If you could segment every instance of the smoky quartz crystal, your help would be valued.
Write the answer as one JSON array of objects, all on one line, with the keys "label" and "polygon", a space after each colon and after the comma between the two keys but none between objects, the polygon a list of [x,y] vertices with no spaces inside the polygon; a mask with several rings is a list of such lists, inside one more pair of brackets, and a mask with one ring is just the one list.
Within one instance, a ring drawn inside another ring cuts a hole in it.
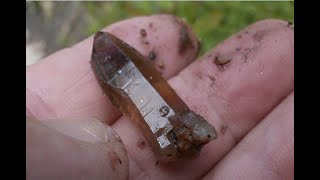
[{"label": "smoky quartz crystal", "polygon": [[94,40],[91,59],[91,66],[99,83],[103,90],[108,96],[113,104],[118,107],[123,114],[129,118],[140,127],[143,134],[153,148],[160,161],[172,161],[186,157],[193,157],[198,154],[201,148],[210,141],[217,138],[216,129],[201,116],[190,110],[184,102],[171,87],[167,82],[146,58],[131,46],[108,32],[97,32],[94,37]]}]

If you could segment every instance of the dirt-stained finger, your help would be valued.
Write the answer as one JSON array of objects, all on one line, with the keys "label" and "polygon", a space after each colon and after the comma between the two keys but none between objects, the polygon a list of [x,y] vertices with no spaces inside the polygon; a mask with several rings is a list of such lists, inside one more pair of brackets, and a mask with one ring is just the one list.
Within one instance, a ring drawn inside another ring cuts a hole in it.
[{"label": "dirt-stained finger", "polygon": [[[38,119],[53,119],[85,117],[94,117],[110,124],[116,120],[120,115],[119,111],[113,106],[98,84],[90,67],[90,60],[92,48],[93,38],[91,37],[71,47],[60,51],[27,68],[27,82],[26,101],[27,115],[32,116]],[[199,48],[196,36],[186,24],[176,17],[171,15],[152,15],[154,16],[138,17],[122,21],[111,25],[103,30],[108,31],[117,36],[140,51],[146,57],[148,61],[152,61],[156,67],[162,74],[166,78],[173,76],[190,63],[196,58]]]},{"label": "dirt-stained finger", "polygon": [[239,179],[294,179],[294,102],[294,94],[293,92],[280,104],[256,127],[212,170],[206,175],[205,180],[224,179],[232,179],[236,177]]},{"label": "dirt-stained finger", "polygon": [[124,117],[117,121],[113,126],[123,139],[125,145],[128,151],[130,163],[130,174],[134,177],[154,177],[154,179],[186,179],[196,179],[202,176],[232,149],[240,140],[293,90],[294,78],[294,48],[293,29],[289,26],[287,22],[279,20],[264,20],[253,24],[223,42],[186,68],[177,75],[169,80],[169,82],[191,109],[203,116],[218,130],[218,139],[211,142],[205,146],[201,153],[200,157],[192,161],[184,161],[170,165],[172,166],[158,166],[151,150],[147,145],[141,146],[145,141],[141,133],[128,119]]}]

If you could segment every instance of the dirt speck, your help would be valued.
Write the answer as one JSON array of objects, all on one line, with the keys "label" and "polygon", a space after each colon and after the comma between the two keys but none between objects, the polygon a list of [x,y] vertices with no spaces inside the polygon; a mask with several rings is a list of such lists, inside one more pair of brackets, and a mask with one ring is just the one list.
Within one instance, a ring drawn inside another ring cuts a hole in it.
[{"label": "dirt speck", "polygon": [[148,39],[142,38],[142,43],[148,45],[150,43],[146,40]]},{"label": "dirt speck", "polygon": [[154,60],[155,60],[157,56],[155,52],[154,51],[150,51],[148,55],[148,58],[153,61]]},{"label": "dirt speck", "polygon": [[238,47],[234,50],[239,51],[243,48],[239,47]]},{"label": "dirt speck", "polygon": [[264,30],[260,31],[257,31],[257,32],[252,35],[254,36],[252,36],[254,40],[260,42],[264,37],[266,33],[266,31]]},{"label": "dirt speck", "polygon": [[178,49],[180,54],[184,52],[185,52],[185,50],[189,48],[193,48],[194,47],[188,33],[188,29],[187,29],[186,25],[182,25],[182,26],[179,33],[179,44]]},{"label": "dirt speck", "polygon": [[120,164],[121,166],[122,162],[118,155],[116,155],[118,154],[114,152],[110,152],[108,153],[111,160],[110,163],[111,163],[111,167],[114,171],[119,164]]},{"label": "dirt speck", "polygon": [[247,34],[250,32],[246,31],[243,33]]},{"label": "dirt speck", "polygon": [[140,29],[140,34],[142,37],[146,37],[147,35],[147,33],[145,29]]},{"label": "dirt speck", "polygon": [[219,55],[215,57],[214,62],[216,65],[224,65],[228,63],[232,60],[232,57],[227,55]]},{"label": "dirt speck", "polygon": [[146,37],[147,37],[147,33],[145,29],[140,29],[141,40],[143,44],[144,44],[148,45],[149,43]]},{"label": "dirt speck", "polygon": [[160,69],[164,69],[165,67],[163,63],[161,61],[158,65],[158,66]]},{"label": "dirt speck", "polygon": [[292,22],[288,21],[287,26],[293,29],[294,29],[294,24]]},{"label": "dirt speck", "polygon": [[220,132],[223,136],[225,134],[228,128],[228,126],[226,125],[222,125],[220,129]]},{"label": "dirt speck", "polygon": [[144,149],[146,146],[146,142],[144,140],[140,140],[137,142],[137,146],[141,149]]},{"label": "dirt speck", "polygon": [[242,35],[240,34],[236,36],[238,37],[236,38],[241,39],[242,37]]},{"label": "dirt speck", "polygon": [[216,78],[212,76],[208,76],[209,79],[214,83],[216,80]]},{"label": "dirt speck", "polygon": [[246,64],[249,54],[250,54],[258,49],[258,46],[253,46],[255,47],[248,48],[244,48],[244,52],[245,51],[243,54],[244,61]]},{"label": "dirt speck", "polygon": [[153,23],[151,21],[149,24],[149,28],[152,28],[153,27]]},{"label": "dirt speck", "polygon": [[210,80],[211,81],[210,86],[211,87],[215,84],[216,78],[212,76],[209,75],[208,77]]},{"label": "dirt speck", "polygon": [[202,78],[202,73],[200,72],[196,72],[193,74],[197,77],[196,78],[201,80]]},{"label": "dirt speck", "polygon": [[155,164],[157,167],[159,165],[159,161],[156,161]]}]

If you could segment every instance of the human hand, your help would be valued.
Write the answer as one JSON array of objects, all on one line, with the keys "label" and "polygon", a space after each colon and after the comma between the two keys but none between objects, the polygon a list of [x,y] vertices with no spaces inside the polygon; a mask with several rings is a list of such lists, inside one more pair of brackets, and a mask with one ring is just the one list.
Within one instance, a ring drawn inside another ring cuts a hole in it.
[{"label": "human hand", "polygon": [[[62,50],[27,68],[27,89],[26,93],[27,127],[27,179],[128,179],[217,179],[293,179],[294,160],[293,153],[293,142],[294,56],[294,32],[287,22],[278,20],[264,20],[251,25],[228,39],[196,60],[198,44],[194,33],[188,27],[188,34],[193,46],[182,46],[179,40],[185,38],[181,30],[186,27],[182,22],[170,15],[157,15],[146,17],[139,17],[119,22],[104,29],[117,36],[151,59],[155,66],[192,110],[206,118],[218,131],[218,139],[212,141],[203,148],[198,159],[186,160],[168,165],[157,164],[151,149],[136,126],[113,106],[98,84],[90,67],[90,59],[93,39],[91,37],[70,48]],[[222,57],[231,61],[223,66],[214,62]],[[144,38],[141,29],[145,29],[147,34]],[[99,119],[102,123],[91,118]]]}]

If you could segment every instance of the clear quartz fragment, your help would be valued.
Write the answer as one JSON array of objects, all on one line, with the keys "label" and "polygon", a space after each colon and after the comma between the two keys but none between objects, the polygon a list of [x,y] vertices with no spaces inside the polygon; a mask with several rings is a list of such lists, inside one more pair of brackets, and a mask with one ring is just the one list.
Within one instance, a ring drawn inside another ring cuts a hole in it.
[{"label": "clear quartz fragment", "polygon": [[[160,129],[164,128],[163,134],[172,130],[172,126],[167,118],[160,116],[159,109],[165,106],[170,108],[169,106],[151,85],[143,76],[131,61],[127,61],[127,62],[122,69],[117,71],[117,72],[121,71],[121,73],[117,73],[108,83],[115,87],[119,88],[126,92],[132,101],[138,109],[153,133],[156,134]],[[168,139],[165,135],[162,135],[157,137],[158,142],[162,149],[171,144]],[[173,111],[167,115],[174,115]]]},{"label": "clear quartz fragment", "polygon": [[95,35],[91,61],[91,66],[102,88],[109,97],[113,104],[118,107],[127,116],[140,127],[146,138],[157,154],[161,156],[161,159],[170,161],[178,158],[196,155],[203,145],[216,138],[217,134],[215,128],[211,125],[201,116],[191,111],[175,92],[150,63],[148,63],[140,53],[124,42],[112,35],[106,32],[99,32]]}]

